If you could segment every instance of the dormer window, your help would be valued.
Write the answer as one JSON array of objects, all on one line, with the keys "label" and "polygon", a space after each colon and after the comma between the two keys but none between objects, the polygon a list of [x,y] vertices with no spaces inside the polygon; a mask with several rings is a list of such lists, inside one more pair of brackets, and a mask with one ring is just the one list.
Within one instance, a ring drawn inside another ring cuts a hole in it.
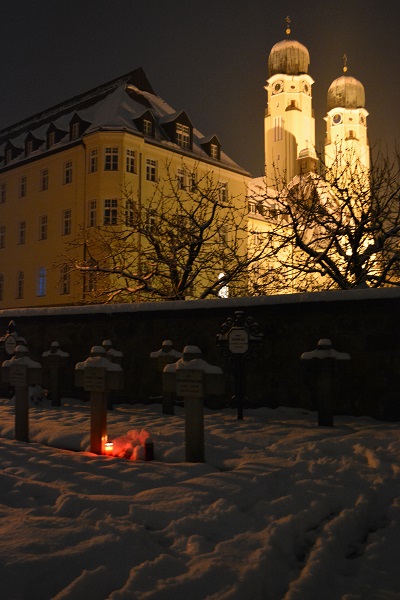
[{"label": "dormer window", "polygon": [[6,151],[5,158],[6,165],[7,164],[13,159],[13,153],[12,148],[8,148]]},{"label": "dormer window", "polygon": [[152,122],[146,119],[143,119],[143,131],[144,135],[151,136],[153,136],[153,126]]},{"label": "dormer window", "polygon": [[70,122],[69,128],[69,132],[70,140],[75,140],[80,138],[88,127],[89,127],[90,123],[82,120],[76,112]]},{"label": "dormer window", "polygon": [[216,135],[211,136],[213,137],[207,138],[203,138],[203,141],[201,142],[201,146],[208,156],[215,160],[220,160],[221,154],[221,145]]},{"label": "dormer window", "polygon": [[47,144],[49,148],[50,147],[54,145],[56,140],[55,133],[54,131],[50,131],[48,135],[48,140]]},{"label": "dormer window", "polygon": [[176,142],[180,147],[188,149],[191,147],[191,135],[190,127],[181,123],[176,123]]},{"label": "dormer window", "polygon": [[216,159],[220,158],[219,157],[219,153],[218,146],[215,144],[210,144],[210,154],[211,158]]},{"label": "dormer window", "polygon": [[25,153],[27,157],[33,150],[33,140],[29,140],[27,141],[26,142],[25,149]]},{"label": "dormer window", "polygon": [[78,122],[76,122],[71,125],[71,132],[70,136],[72,140],[78,139],[80,135],[80,123]]},{"label": "dormer window", "polygon": [[133,120],[138,130],[142,132],[144,136],[154,137],[155,133],[155,123],[154,118],[151,112],[147,110],[139,117]]}]

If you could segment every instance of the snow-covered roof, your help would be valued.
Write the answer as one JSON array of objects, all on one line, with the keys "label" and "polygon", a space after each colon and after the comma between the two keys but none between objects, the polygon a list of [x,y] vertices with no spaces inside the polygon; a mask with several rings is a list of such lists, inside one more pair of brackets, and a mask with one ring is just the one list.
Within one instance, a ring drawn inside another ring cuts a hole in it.
[{"label": "snow-covered roof", "polygon": [[51,124],[58,130],[66,133],[51,148],[68,146],[78,140],[70,140],[69,132],[72,119],[78,117],[85,125],[82,137],[99,130],[125,131],[134,135],[143,136],[138,122],[148,110],[153,117],[155,123],[153,143],[167,146],[193,158],[206,160],[219,166],[241,172],[245,175],[249,174],[222,151],[218,160],[209,156],[203,146],[205,138],[203,134],[193,127],[193,145],[191,149],[183,149],[172,141],[163,125],[170,123],[187,112],[183,110],[177,111],[156,95],[143,70],[139,68],[132,72],[101,85],[94,89],[74,97],[0,131],[0,162],[5,153],[6,144],[11,144],[17,150],[9,164],[14,165],[26,160],[25,151],[25,140],[29,133],[42,142],[34,151],[35,156],[49,151],[46,140],[48,130]]}]

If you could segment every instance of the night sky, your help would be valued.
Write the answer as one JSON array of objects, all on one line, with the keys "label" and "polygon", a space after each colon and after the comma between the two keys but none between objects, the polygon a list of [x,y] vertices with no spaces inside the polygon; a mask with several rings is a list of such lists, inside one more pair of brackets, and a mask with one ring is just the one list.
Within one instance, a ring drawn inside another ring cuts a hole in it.
[{"label": "night sky", "polygon": [[141,66],[145,71],[155,91],[175,109],[185,109],[194,125],[205,135],[217,133],[226,152],[255,176],[263,173],[263,119],[266,102],[265,84],[269,51],[275,43],[285,38],[285,16],[290,15],[293,36],[309,49],[311,62],[309,73],[314,80],[313,101],[317,126],[317,149],[324,140],[327,89],[332,81],[342,74],[343,54],[347,53],[349,74],[360,80],[365,86],[370,144],[380,141],[391,150],[399,139],[400,90],[399,61],[400,48],[399,3],[394,0],[323,0],[274,2],[265,0],[92,0],[1,0],[2,48],[0,63],[1,90],[0,101],[0,128],[5,127]]}]

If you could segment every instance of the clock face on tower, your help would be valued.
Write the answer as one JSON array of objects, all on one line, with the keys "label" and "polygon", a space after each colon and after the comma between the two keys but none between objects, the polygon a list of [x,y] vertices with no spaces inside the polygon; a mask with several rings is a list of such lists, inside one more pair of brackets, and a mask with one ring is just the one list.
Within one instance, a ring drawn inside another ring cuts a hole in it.
[{"label": "clock face on tower", "polygon": [[337,113],[337,114],[334,115],[332,119],[334,125],[335,124],[340,124],[342,120],[342,115]]},{"label": "clock face on tower", "polygon": [[277,81],[272,85],[272,93],[275,94],[279,93],[283,91],[283,81],[281,80]]}]

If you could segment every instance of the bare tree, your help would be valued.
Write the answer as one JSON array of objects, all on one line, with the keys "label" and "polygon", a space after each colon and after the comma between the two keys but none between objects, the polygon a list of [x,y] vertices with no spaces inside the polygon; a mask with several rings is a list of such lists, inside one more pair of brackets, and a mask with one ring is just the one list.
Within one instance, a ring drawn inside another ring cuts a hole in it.
[{"label": "bare tree", "polygon": [[255,199],[264,218],[262,233],[265,257],[252,281],[253,293],[267,293],[345,289],[360,287],[400,286],[400,176],[399,154],[390,159],[379,152],[368,169],[348,151],[345,156],[338,154],[338,160],[330,167],[322,167],[319,173],[309,171],[288,182],[278,176],[273,190],[260,190]]},{"label": "bare tree", "polygon": [[200,174],[198,169],[190,170],[182,165],[183,177],[176,177],[167,164],[164,178],[156,184],[152,196],[146,199],[136,198],[130,189],[123,189],[120,200],[104,214],[104,222],[97,226],[82,226],[79,236],[68,247],[60,262],[82,276],[86,301],[112,301],[179,300],[245,294],[249,266],[261,257],[261,248],[248,252],[247,236],[247,209],[245,196],[236,198],[230,196],[225,185],[215,180],[212,172]]}]

